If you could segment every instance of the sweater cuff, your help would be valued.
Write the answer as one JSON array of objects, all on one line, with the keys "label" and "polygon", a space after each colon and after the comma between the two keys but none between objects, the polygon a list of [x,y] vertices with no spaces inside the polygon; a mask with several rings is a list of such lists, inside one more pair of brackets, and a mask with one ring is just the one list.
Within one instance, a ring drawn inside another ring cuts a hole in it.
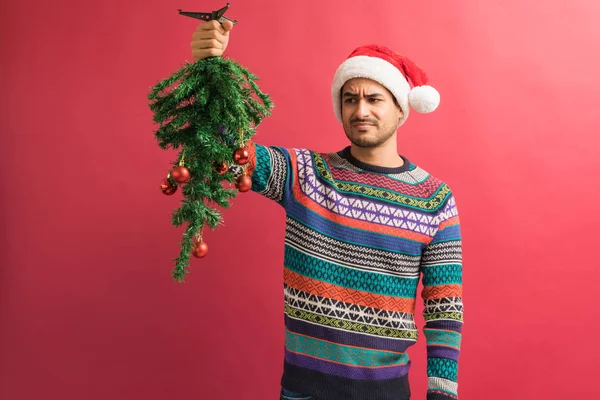
[{"label": "sweater cuff", "polygon": [[249,156],[249,163],[248,161],[246,172],[248,176],[252,177],[253,174],[256,167],[257,160],[256,159],[256,149],[254,141],[250,141],[246,143],[246,147],[248,148]]},{"label": "sweater cuff", "polygon": [[453,395],[453,394],[441,391],[435,390],[431,390],[427,392],[427,396],[426,399],[429,400],[458,400],[458,396]]},{"label": "sweater cuff", "polygon": [[428,379],[428,383],[427,400],[458,400],[458,385],[456,381],[451,380],[438,377],[433,377],[429,376]]}]

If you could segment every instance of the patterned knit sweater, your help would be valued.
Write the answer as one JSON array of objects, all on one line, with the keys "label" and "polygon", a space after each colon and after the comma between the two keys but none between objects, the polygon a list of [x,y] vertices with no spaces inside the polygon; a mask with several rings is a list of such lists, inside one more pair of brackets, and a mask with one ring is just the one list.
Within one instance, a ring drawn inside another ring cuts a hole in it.
[{"label": "patterned knit sweater", "polygon": [[288,149],[250,144],[252,189],[283,206],[286,212],[286,227],[284,269],[285,356],[282,386],[291,391],[307,394],[326,400],[404,400],[410,397],[408,377],[410,362],[406,349],[416,342],[419,333],[414,318],[418,282],[422,275],[428,383],[427,400],[457,399],[457,376],[463,314],[462,291],[462,252],[459,222],[454,196],[447,185],[403,157],[404,165],[397,168],[385,168],[363,163],[351,155],[349,147],[337,153],[322,154],[302,149]]}]

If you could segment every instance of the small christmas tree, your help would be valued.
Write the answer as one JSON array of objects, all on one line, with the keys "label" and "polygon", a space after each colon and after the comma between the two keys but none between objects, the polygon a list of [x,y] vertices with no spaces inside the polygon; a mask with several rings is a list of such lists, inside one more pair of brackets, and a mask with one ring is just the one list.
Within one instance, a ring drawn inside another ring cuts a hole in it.
[{"label": "small christmas tree", "polygon": [[[249,156],[246,145],[255,134],[255,129],[264,117],[269,115],[273,105],[268,96],[262,93],[255,82],[258,78],[234,61],[217,57],[211,57],[192,64],[188,63],[173,75],[154,86],[149,94],[150,108],[154,113],[153,120],[160,125],[155,135],[161,149],[175,149],[179,151],[177,159],[172,163],[174,167],[161,183],[161,190],[168,195],[173,194],[181,185],[183,197],[180,208],[175,210],[172,217],[172,224],[177,227],[188,223],[183,235],[180,256],[175,258],[176,264],[172,272],[174,278],[181,282],[188,271],[190,256],[204,257],[209,249],[202,239],[203,229],[207,226],[214,230],[222,221],[222,215],[215,207],[229,208],[231,198],[235,197],[238,191],[250,190],[251,181],[245,170]],[[236,189],[221,186],[224,180],[230,183],[235,181]]]}]

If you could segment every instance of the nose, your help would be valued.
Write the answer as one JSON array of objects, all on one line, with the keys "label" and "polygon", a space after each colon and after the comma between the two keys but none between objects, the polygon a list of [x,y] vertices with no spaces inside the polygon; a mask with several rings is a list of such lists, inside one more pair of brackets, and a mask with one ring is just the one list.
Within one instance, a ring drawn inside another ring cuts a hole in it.
[{"label": "nose", "polygon": [[370,114],[370,107],[368,103],[365,99],[361,99],[358,103],[356,113],[356,117],[360,118],[361,119],[367,118]]}]

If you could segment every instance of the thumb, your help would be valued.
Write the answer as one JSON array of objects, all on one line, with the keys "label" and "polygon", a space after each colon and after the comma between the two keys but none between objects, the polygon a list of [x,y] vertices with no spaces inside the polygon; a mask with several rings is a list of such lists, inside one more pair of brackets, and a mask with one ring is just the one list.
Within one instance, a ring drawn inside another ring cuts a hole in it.
[{"label": "thumb", "polygon": [[226,34],[232,29],[234,25],[231,21],[226,19],[221,25],[225,31],[225,35]]}]

